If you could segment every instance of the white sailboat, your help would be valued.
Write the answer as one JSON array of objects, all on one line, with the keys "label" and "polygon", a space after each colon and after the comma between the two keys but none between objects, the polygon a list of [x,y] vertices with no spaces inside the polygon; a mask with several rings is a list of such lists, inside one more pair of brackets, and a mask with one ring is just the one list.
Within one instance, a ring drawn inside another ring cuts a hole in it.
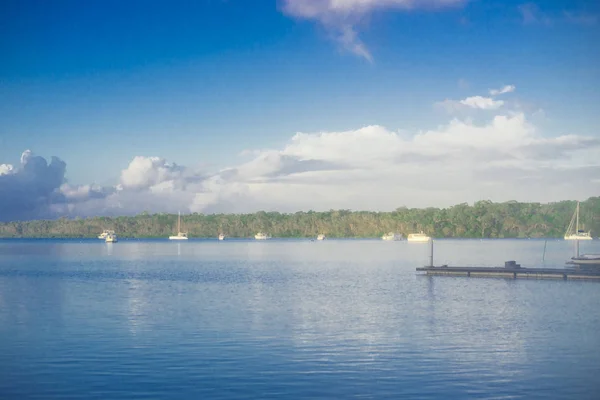
[{"label": "white sailboat", "polygon": [[181,216],[179,211],[178,218],[178,231],[177,235],[171,236],[168,238],[171,240],[188,240],[188,238],[187,233],[183,232],[181,232]]},{"label": "white sailboat", "polygon": [[271,236],[268,234],[262,233],[264,232],[260,232],[256,234],[255,237],[256,240],[264,240],[271,239]]},{"label": "white sailboat", "polygon": [[564,237],[565,240],[592,240],[591,231],[586,232],[579,229],[579,218],[580,204],[581,203],[577,202],[576,210],[571,220]]}]

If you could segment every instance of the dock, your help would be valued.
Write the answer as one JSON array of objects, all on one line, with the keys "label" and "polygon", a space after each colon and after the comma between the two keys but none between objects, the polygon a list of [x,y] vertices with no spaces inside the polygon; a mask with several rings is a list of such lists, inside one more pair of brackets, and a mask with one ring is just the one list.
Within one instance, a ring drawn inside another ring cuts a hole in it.
[{"label": "dock", "polygon": [[571,268],[560,269],[552,268],[531,268],[483,267],[432,266],[425,266],[416,268],[417,271],[424,272],[428,275],[467,276],[468,277],[492,277],[514,279],[548,279],[571,280],[600,280],[600,271],[586,270]]},{"label": "dock", "polygon": [[[430,245],[429,266],[415,268],[419,272],[424,272],[428,275],[463,276],[468,277],[489,277],[513,279],[546,279],[569,280],[595,280],[600,281],[600,268],[596,267],[588,268],[583,268],[579,266],[563,268],[523,268],[514,261],[506,261],[504,267],[468,267],[441,265],[442,266],[434,266],[433,257],[433,241],[431,238]],[[576,248],[576,253],[579,257],[579,246],[577,241]]]}]

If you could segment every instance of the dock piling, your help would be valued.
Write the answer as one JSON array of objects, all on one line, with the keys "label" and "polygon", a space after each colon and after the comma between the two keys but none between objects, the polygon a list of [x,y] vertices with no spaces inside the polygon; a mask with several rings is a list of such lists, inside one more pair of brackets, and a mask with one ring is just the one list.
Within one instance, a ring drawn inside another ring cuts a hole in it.
[{"label": "dock piling", "polygon": [[544,245],[543,255],[542,259],[542,263],[546,262],[545,261],[545,256],[547,244],[547,240],[545,240]]},{"label": "dock piling", "polygon": [[433,238],[430,238],[430,249],[429,262],[429,266],[432,267],[434,266],[433,255],[434,250],[433,249]]}]

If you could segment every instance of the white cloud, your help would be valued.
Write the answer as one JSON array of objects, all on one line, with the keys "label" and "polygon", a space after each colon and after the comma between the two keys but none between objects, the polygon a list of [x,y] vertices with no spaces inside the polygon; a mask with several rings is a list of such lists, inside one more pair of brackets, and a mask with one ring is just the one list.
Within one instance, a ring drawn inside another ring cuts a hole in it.
[{"label": "white cloud", "polygon": [[260,210],[283,211],[342,209],[390,210],[402,205],[412,207],[445,206],[479,199],[533,201],[554,201],[569,198],[586,198],[597,194],[600,189],[600,139],[572,134],[546,138],[522,111],[489,108],[489,102],[474,97],[454,102],[468,108],[486,109],[495,113],[482,123],[456,117],[438,128],[409,133],[391,130],[377,124],[346,131],[295,133],[283,148],[247,151],[250,161],[209,173],[170,163],[159,157],[134,157],[114,187],[82,186],[70,185],[64,180],[65,164],[55,158],[50,164],[26,151],[21,167],[0,166],[0,192],[11,194],[0,199],[0,219],[31,218],[53,215],[122,215],[142,212],[252,212]]},{"label": "white cloud", "polygon": [[464,4],[469,0],[317,0],[282,0],[283,4],[282,11],[291,17],[316,21],[330,31],[336,41],[346,50],[367,60],[372,62],[372,56],[364,43],[360,40],[356,27],[364,18],[373,12],[381,10],[399,10],[408,11],[418,9],[438,9],[459,6]]},{"label": "white cloud", "polygon": [[460,103],[469,107],[478,109],[489,110],[501,108],[505,101],[500,100],[495,100],[491,98],[487,97],[477,96],[473,96],[460,101]]},{"label": "white cloud", "polygon": [[507,85],[499,89],[492,89],[489,91],[490,95],[494,96],[503,94],[513,92],[517,89],[516,88],[514,85]]},{"label": "white cloud", "polygon": [[0,164],[0,176],[3,175],[8,175],[14,173],[14,168],[12,165],[8,164]]},{"label": "white cloud", "polygon": [[[475,96],[468,97],[462,100],[454,100],[448,99],[434,104],[435,106],[443,109],[450,113],[454,113],[464,111],[469,109],[486,110],[496,110],[502,107],[506,104],[503,100],[496,100],[492,97],[485,97],[477,95]],[[507,93],[513,92],[516,90],[516,86],[512,85],[507,85],[499,89],[491,89],[489,92],[491,96],[495,96]]]}]

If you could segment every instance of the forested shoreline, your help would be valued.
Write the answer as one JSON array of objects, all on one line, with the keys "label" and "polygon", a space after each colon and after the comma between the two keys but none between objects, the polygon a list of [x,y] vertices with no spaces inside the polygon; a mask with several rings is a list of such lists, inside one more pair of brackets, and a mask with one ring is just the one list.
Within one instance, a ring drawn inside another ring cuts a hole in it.
[{"label": "forested shoreline", "polygon": [[[307,211],[290,214],[263,211],[251,214],[192,214],[182,215],[183,230],[188,232],[190,237],[216,237],[221,231],[229,237],[252,237],[259,231],[268,232],[274,237],[313,237],[321,233],[333,238],[364,238],[379,237],[385,233],[393,231],[406,235],[412,232],[423,231],[433,237],[444,238],[521,238],[562,237],[576,208],[576,201],[563,201],[549,204],[512,202],[495,203],[488,201],[479,201],[473,205],[461,204],[446,208],[399,208],[391,212],[380,212],[337,210],[322,212]],[[135,216],[105,217],[5,222],[0,224],[0,238],[94,238],[105,229],[114,229],[119,237],[144,238],[167,237],[175,232],[177,224],[177,214],[150,214],[146,212]],[[581,203],[580,221],[585,230],[591,230],[594,237],[600,235],[600,197],[593,197]]]}]

